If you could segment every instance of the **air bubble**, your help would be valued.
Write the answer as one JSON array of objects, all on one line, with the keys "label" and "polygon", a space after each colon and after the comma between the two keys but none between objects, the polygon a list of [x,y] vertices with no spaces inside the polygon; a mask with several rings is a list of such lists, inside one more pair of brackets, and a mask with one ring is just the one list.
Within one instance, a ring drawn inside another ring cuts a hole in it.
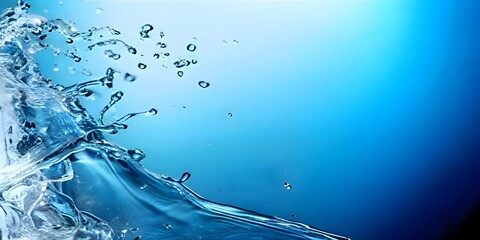
[{"label": "air bubble", "polygon": [[187,46],[187,50],[191,52],[195,51],[196,50],[196,46],[194,44],[190,44]]},{"label": "air bubble", "polygon": [[200,81],[199,80],[198,85],[203,88],[208,88],[210,85],[210,83],[204,81]]},{"label": "air bubble", "polygon": [[285,181],[284,186],[286,190],[291,190],[292,188],[291,183],[290,185],[287,181],[286,183]]},{"label": "air bubble", "polygon": [[144,69],[148,66],[147,65],[143,63],[139,63],[138,66],[139,68],[143,70]]},{"label": "air bubble", "polygon": [[184,73],[183,71],[178,71],[177,74],[179,77],[183,77]]},{"label": "air bubble", "polygon": [[125,73],[124,80],[128,82],[132,82],[136,80],[136,76],[133,75],[129,73]]}]

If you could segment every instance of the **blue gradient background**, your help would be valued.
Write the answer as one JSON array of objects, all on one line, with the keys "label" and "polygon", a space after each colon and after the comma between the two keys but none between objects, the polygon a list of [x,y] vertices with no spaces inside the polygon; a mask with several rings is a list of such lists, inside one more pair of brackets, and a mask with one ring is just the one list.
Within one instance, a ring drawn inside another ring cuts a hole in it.
[{"label": "blue gradient background", "polygon": [[[122,60],[114,61],[101,56],[105,48],[90,53],[89,61],[76,64],[66,58],[51,59],[50,53],[39,56],[40,66],[46,75],[56,80],[73,83],[86,80],[85,75],[69,73],[68,67],[87,68],[100,77],[108,66],[136,74],[139,79],[133,83],[117,82],[116,87],[127,94],[116,110],[118,115],[156,107],[161,112],[153,118],[140,118],[130,121],[129,130],[109,138],[126,147],[143,149],[148,155],[143,164],[152,171],[175,177],[188,170],[193,175],[186,185],[208,199],[302,222],[358,240],[387,239],[434,239],[450,226],[455,225],[480,198],[480,95],[478,10],[480,5],[472,1],[425,0],[253,1],[96,1],[65,0],[62,6],[56,1],[36,1],[32,2],[32,12],[51,18],[71,19],[81,29],[109,25],[122,31],[122,38],[146,56],[133,56],[118,48]],[[152,59],[153,52],[159,52],[154,40],[140,41],[138,31],[145,22],[156,27],[152,34],[158,39],[159,31],[164,31],[171,58],[163,63]],[[186,69],[184,78],[177,77],[172,62],[179,57],[195,57],[199,63]],[[85,102],[93,112],[98,112],[109,99],[107,91],[95,102]],[[201,80],[211,82],[211,87],[202,90],[196,83]],[[189,42],[198,45],[193,55],[184,48]],[[142,71],[135,66],[142,61],[149,66]],[[288,192],[283,185],[288,181],[294,188]],[[12,5],[16,1],[1,1],[2,6]],[[61,70],[54,73],[52,63],[57,63]],[[95,14],[96,7],[102,7],[103,13]]]}]

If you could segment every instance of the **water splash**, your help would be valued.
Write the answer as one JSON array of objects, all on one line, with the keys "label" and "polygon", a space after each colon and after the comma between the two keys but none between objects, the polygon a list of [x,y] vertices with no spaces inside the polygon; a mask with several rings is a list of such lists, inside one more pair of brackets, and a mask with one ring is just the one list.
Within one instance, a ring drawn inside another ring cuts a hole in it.
[{"label": "water splash", "polygon": [[[82,34],[71,25],[61,20],[48,21],[40,17],[27,14],[29,5],[21,1],[19,6],[5,10],[0,19],[0,123],[0,239],[137,239],[347,239],[303,224],[268,216],[222,204],[214,203],[202,198],[186,187],[184,183],[192,176],[186,172],[177,180],[150,172],[139,163],[146,156],[141,150],[135,149],[128,150],[105,140],[103,135],[116,132],[127,127],[124,122],[137,115],[153,116],[159,112],[155,109],[126,115],[107,124],[104,114],[124,96],[121,91],[115,92],[96,120],[80,103],[80,99],[92,95],[94,87],[113,88],[116,70],[108,68],[104,77],[65,87],[54,83],[42,75],[32,55],[38,51],[28,51],[29,47],[44,40],[52,30],[58,31],[67,38],[76,38],[74,43],[80,40],[92,41],[94,29],[87,34]],[[121,43],[134,55],[137,50],[118,38],[91,44],[87,51],[95,47]],[[201,81],[198,85],[208,87],[209,83]]]}]

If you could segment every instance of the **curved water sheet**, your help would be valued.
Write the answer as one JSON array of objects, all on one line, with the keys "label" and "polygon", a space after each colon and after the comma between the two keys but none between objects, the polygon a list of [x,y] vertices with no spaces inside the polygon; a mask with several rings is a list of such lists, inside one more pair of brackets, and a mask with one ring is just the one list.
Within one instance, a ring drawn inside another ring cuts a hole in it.
[{"label": "curved water sheet", "polygon": [[[103,124],[103,114],[123,95],[120,91],[113,95],[110,104],[105,107],[99,120],[94,119],[80,103],[79,99],[90,95],[94,87],[111,87],[115,71],[109,68],[103,77],[71,86],[61,86],[43,77],[32,57],[37,51],[51,47],[42,41],[51,32],[58,32],[72,43],[72,39],[90,41],[91,31],[82,33],[60,20],[48,21],[41,17],[28,14],[28,4],[20,3],[17,7],[5,10],[0,19],[0,213],[0,235],[2,240],[11,239],[185,239],[347,239],[303,224],[261,214],[205,200],[186,187],[183,183],[190,175],[186,174],[179,180],[157,175],[145,169],[139,161],[145,156],[140,150],[127,150],[104,139],[103,134],[112,134],[127,127],[123,122],[136,114],[152,115],[157,113],[155,109],[139,113],[130,114],[110,124]],[[75,62],[81,59],[73,51],[65,51]],[[125,43],[130,53],[134,54],[131,47]],[[125,44],[120,39],[117,43]]]}]

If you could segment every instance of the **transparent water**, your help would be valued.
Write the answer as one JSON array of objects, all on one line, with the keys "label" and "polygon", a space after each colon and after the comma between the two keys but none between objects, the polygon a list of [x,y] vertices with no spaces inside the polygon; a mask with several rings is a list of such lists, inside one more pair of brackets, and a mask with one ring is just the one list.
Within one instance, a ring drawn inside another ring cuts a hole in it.
[{"label": "transparent water", "polygon": [[[348,239],[303,224],[209,201],[197,195],[183,184],[191,176],[188,172],[177,180],[150,172],[142,166],[141,161],[145,156],[141,150],[124,148],[106,140],[103,135],[116,133],[127,128],[126,121],[138,115],[151,116],[159,112],[154,109],[129,114],[114,120],[104,117],[124,95],[121,91],[115,92],[96,120],[80,102],[84,98],[90,98],[95,95],[95,88],[111,88],[116,81],[134,82],[137,78],[129,73],[112,69],[105,65],[105,75],[82,83],[66,86],[59,85],[57,80],[44,78],[32,56],[43,51],[52,51],[56,54],[68,56],[73,62],[83,61],[75,45],[87,43],[86,51],[96,48],[105,48],[104,54],[116,61],[124,54],[139,54],[137,49],[122,40],[120,32],[111,27],[92,28],[83,32],[63,19],[50,20],[28,13],[29,3],[20,2],[19,6],[5,10],[0,20],[0,139],[0,239],[231,239]],[[46,44],[44,40],[54,33],[59,33],[71,47],[64,49]],[[195,63],[191,60],[181,59],[173,64],[179,69]],[[147,39],[153,27],[145,24],[138,36]],[[108,48],[113,45],[123,46],[126,51],[118,53]],[[109,38],[99,41],[93,36],[99,32]],[[210,82],[198,81],[199,87],[209,88]],[[196,51],[196,45],[187,45],[187,51]],[[140,69],[148,68],[145,63],[137,63]],[[289,183],[285,183],[285,189],[293,189]],[[93,75],[87,70],[83,70],[84,75]]]}]

